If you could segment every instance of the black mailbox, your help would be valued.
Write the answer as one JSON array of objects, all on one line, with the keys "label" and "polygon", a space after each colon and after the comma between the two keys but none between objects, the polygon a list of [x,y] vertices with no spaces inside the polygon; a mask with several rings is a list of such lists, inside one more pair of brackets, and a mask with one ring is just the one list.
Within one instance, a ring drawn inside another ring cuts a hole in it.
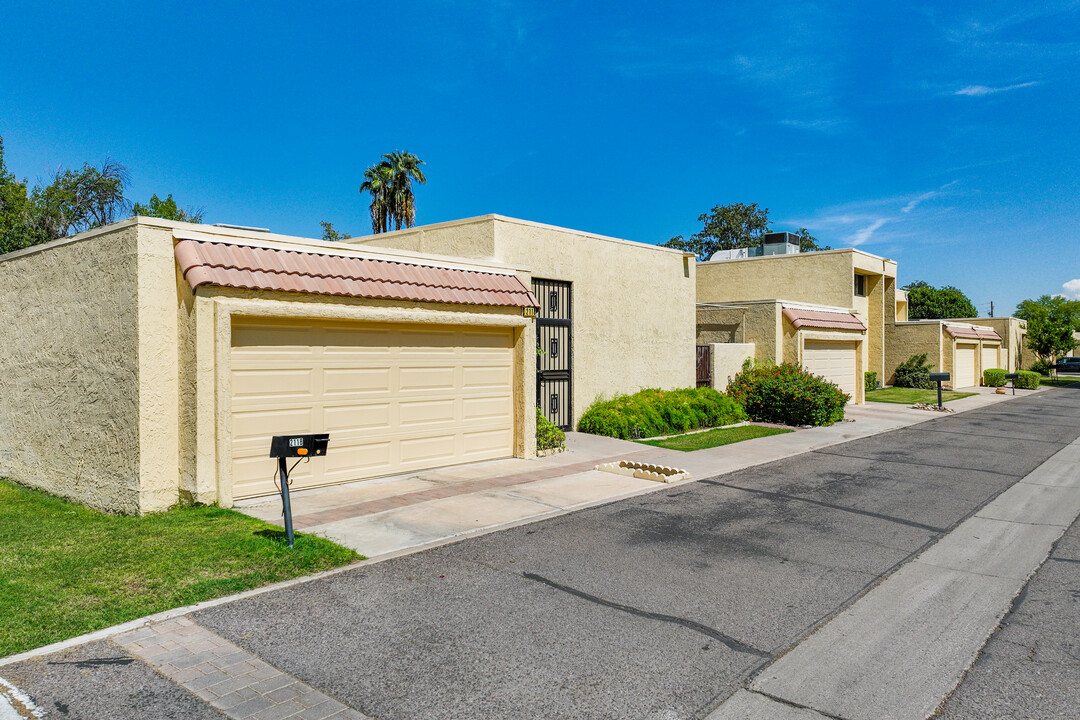
[{"label": "black mailbox", "polygon": [[946,382],[950,381],[950,373],[944,372],[940,372],[936,373],[929,373],[929,380],[933,382]]},{"label": "black mailbox", "polygon": [[294,548],[294,537],[289,490],[289,470],[286,458],[298,458],[297,463],[306,458],[325,456],[328,444],[329,433],[310,434],[279,436],[272,436],[269,456],[278,460],[279,489],[282,499],[284,523],[289,548]]},{"label": "black mailbox", "polygon": [[1004,376],[1006,380],[1014,380],[1018,379],[1019,375],[1019,373],[1008,373]]},{"label": "black mailbox", "polygon": [[270,457],[276,458],[321,456],[326,454],[329,436],[328,432],[323,434],[315,434],[280,436],[273,436],[271,442]]}]

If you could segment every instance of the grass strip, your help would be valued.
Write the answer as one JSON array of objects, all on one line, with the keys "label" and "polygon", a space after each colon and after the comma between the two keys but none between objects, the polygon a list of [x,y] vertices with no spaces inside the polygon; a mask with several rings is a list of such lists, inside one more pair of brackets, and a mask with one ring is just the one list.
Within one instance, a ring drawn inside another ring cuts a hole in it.
[{"label": "grass strip", "polygon": [[663,439],[645,440],[637,441],[643,444],[672,450],[685,451],[691,451],[726,445],[756,438],[792,432],[794,430],[787,428],[767,427],[751,425],[744,425],[739,427],[727,428],[719,428],[706,431],[675,436]]},{"label": "grass strip", "polygon": [[[917,388],[890,387],[866,392],[865,397],[866,402],[876,402],[900,404],[937,404],[937,391]],[[942,391],[942,401],[946,402],[975,395],[976,393],[966,392]]]},{"label": "grass strip", "polygon": [[0,657],[45,645],[149,614],[344,565],[363,559],[358,553],[313,535],[296,534],[295,550],[287,548],[283,530],[240,513],[215,507],[182,507],[141,517],[111,515],[0,479]]}]

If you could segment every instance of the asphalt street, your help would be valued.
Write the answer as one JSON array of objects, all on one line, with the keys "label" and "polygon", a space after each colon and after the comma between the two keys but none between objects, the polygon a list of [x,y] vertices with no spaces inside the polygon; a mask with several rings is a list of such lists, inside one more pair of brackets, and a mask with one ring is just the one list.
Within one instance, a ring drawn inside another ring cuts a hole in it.
[{"label": "asphalt street", "polygon": [[[505,718],[703,718],[754,675],[924,549],[1080,435],[1080,392],[1061,388],[681,486],[460,542],[197,612],[196,622],[311,686],[378,720]],[[124,655],[115,644],[101,643],[62,657],[41,658],[4,668],[4,675],[60,717],[218,717],[211,708],[190,709],[191,696],[177,697],[174,687],[139,663],[88,663]],[[984,717],[979,677],[1009,671],[990,662],[995,639],[947,706],[945,718]],[[1026,612],[1041,614],[1030,591],[1006,623]],[[1061,541],[1062,559],[1080,558],[1080,547]],[[1049,565],[1076,573],[1080,564],[1055,561]]]}]

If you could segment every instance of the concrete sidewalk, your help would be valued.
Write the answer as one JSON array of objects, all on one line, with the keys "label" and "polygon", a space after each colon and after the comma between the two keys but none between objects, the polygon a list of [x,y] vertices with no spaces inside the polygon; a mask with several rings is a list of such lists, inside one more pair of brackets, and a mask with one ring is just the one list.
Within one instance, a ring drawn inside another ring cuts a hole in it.
[{"label": "concrete sidewalk", "polygon": [[[567,436],[567,452],[533,460],[511,459],[472,464],[297,492],[291,495],[295,529],[324,536],[372,558],[400,554],[601,504],[665,489],[668,485],[593,470],[597,464],[621,460],[635,460],[685,469],[691,482],[935,419],[941,414],[897,404],[871,403],[847,407],[847,422],[692,452],[678,452],[615,439],[571,432]],[[1013,399],[1013,395],[995,395],[992,388],[969,388],[978,394],[948,403],[947,407],[961,413]],[[280,499],[273,497],[239,503],[236,509],[271,523],[282,525]],[[1018,391],[1017,399],[1042,391]]]}]

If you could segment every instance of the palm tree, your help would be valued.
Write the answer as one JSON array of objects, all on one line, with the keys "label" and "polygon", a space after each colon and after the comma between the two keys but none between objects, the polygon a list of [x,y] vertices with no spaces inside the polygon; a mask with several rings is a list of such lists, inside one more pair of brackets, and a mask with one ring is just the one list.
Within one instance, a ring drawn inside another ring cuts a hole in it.
[{"label": "palm tree", "polygon": [[413,180],[426,185],[426,178],[419,166],[425,163],[416,156],[407,152],[396,151],[383,155],[381,162],[364,171],[365,182],[360,186],[360,193],[369,192],[373,198],[370,207],[373,233],[389,232],[392,220],[395,229],[413,227],[415,223],[415,198],[412,187]]},{"label": "palm tree", "polygon": [[373,233],[378,234],[388,231],[392,214],[392,183],[393,179],[391,169],[388,163],[383,162],[370,167],[364,171],[365,180],[360,187],[360,192],[369,192],[372,197],[370,212]]},{"label": "palm tree", "polygon": [[393,205],[391,214],[395,224],[395,229],[401,229],[402,225],[407,228],[415,226],[415,197],[412,187],[412,181],[416,180],[419,184],[426,184],[426,178],[420,167],[424,162],[409,152],[395,151],[383,156],[383,162],[387,163],[391,169],[392,175],[392,183]]}]

